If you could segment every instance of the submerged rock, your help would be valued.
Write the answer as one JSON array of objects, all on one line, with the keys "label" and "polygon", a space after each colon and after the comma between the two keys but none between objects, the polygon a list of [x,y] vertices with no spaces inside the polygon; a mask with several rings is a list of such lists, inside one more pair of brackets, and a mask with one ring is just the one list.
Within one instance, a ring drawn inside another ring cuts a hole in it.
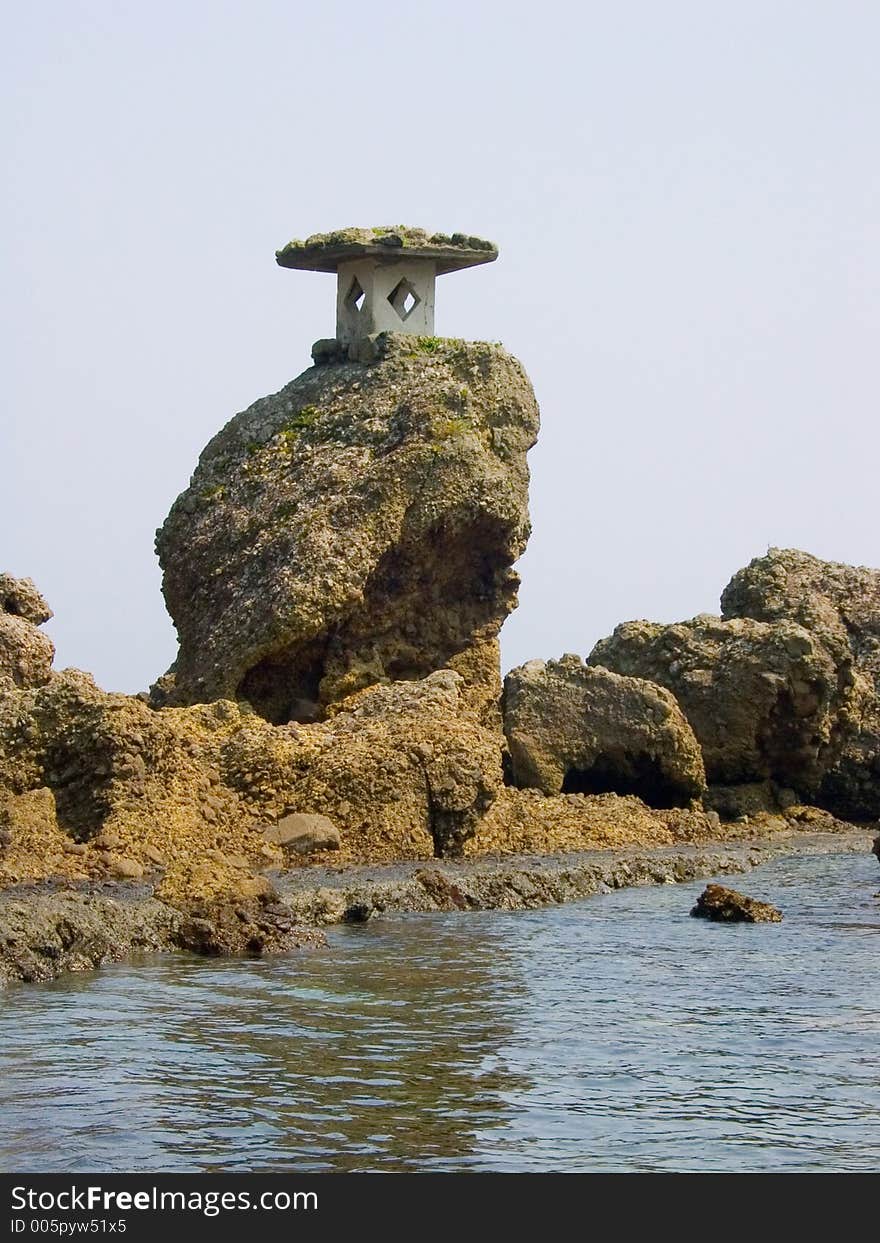
[{"label": "submerged rock", "polygon": [[720,598],[724,618],[752,618],[765,623],[793,622],[805,628],[836,662],[841,680],[853,683],[845,710],[836,725],[840,736],[839,755],[823,775],[818,798],[836,814],[854,819],[880,819],[880,570],[828,562],[796,550],[771,549],[766,556],[757,558],[733,577]]},{"label": "submerged rock", "polygon": [[377,339],[375,362],[319,365],[237,416],[206,446],[188,489],[178,498],[157,538],[165,598],[180,637],[179,659],[153,692],[157,703],[185,704],[224,698],[245,700],[272,723],[317,719],[327,707],[374,683],[420,679],[447,665],[464,675],[466,699],[488,716],[496,711],[500,685],[497,638],[501,624],[515,604],[518,579],[512,567],[525,548],[528,532],[526,452],[535,441],[539,419],[534,394],[521,365],[499,346],[391,334]]},{"label": "submerged rock", "polygon": [[544,794],[613,792],[638,795],[648,804],[659,807],[685,806],[702,795],[706,783],[700,747],[673,695],[656,684],[637,678],[620,676],[605,669],[587,667],[579,656],[567,655],[556,661],[531,661],[508,674],[504,682],[503,717],[515,785],[540,789]]},{"label": "submerged rock", "polygon": [[715,884],[710,884],[699,897],[696,904],[690,911],[691,916],[700,917],[719,922],[781,922],[783,917],[781,912],[770,904],[764,903],[731,889]]}]

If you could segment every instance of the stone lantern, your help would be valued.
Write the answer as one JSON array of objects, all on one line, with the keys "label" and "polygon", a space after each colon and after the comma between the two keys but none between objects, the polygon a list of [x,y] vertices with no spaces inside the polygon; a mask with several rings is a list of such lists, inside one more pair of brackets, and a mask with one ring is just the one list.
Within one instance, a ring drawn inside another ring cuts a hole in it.
[{"label": "stone lantern", "polygon": [[386,332],[430,336],[434,335],[435,276],[496,260],[498,251],[491,242],[461,234],[430,234],[420,229],[399,227],[370,229],[346,229],[289,243],[275,255],[280,267],[337,273],[336,337],[331,341],[319,341],[313,349],[314,358],[347,352],[350,358],[364,357],[374,336]]}]

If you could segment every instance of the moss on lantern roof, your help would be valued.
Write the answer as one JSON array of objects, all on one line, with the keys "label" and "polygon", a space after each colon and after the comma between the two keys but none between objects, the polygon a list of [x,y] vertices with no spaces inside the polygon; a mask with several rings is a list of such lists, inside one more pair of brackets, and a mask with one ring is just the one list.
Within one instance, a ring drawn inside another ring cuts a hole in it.
[{"label": "moss on lantern roof", "polygon": [[332,272],[345,260],[367,255],[391,259],[404,251],[408,257],[426,258],[435,260],[438,274],[493,261],[499,253],[493,242],[460,233],[451,234],[433,233],[417,228],[397,225],[368,228],[346,228],[323,234],[315,234],[304,240],[293,240],[276,253],[276,260],[281,267]]}]

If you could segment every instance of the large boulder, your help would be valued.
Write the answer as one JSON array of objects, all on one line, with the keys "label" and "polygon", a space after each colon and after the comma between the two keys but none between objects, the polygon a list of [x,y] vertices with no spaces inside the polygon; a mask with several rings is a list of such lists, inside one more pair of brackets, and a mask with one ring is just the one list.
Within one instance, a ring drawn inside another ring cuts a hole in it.
[{"label": "large boulder", "polygon": [[37,628],[54,615],[31,579],[16,578],[8,574],[0,574],[0,677],[6,677],[20,688],[44,685],[51,678],[54,647],[50,637]]},{"label": "large boulder", "polygon": [[467,700],[486,714],[496,711],[500,685],[497,638],[501,624],[516,602],[518,579],[512,567],[525,548],[528,532],[526,452],[536,439],[539,417],[532,389],[520,363],[498,346],[390,334],[376,340],[372,362],[337,362],[317,366],[232,419],[204,450],[189,487],[177,500],[157,537],[165,599],[181,640],[178,660],[154,691],[157,703],[185,704],[224,698],[245,700],[272,723],[318,720],[327,707],[372,684],[420,679],[447,665],[463,675]]},{"label": "large boulder", "polygon": [[726,618],[752,618],[766,623],[795,622],[809,631],[834,657],[842,671],[855,682],[850,711],[841,722],[842,754],[823,778],[818,798],[836,813],[854,819],[880,818],[880,570],[828,562],[796,550],[772,549],[736,574],[721,595],[722,614]]},{"label": "large boulder", "polygon": [[725,786],[770,782],[794,791],[800,798],[811,799],[840,756],[855,690],[852,669],[814,633],[793,621],[724,620],[704,614],[689,621],[668,626],[641,621],[624,623],[593,649],[588,662],[628,676],[648,679],[672,691],[700,743],[709,784]]},{"label": "large boulder", "polygon": [[539,789],[549,796],[565,792],[635,794],[656,807],[685,806],[702,795],[706,783],[699,743],[672,694],[654,683],[587,666],[579,656],[566,655],[557,661],[533,660],[509,673],[504,682],[503,717],[515,785]]}]

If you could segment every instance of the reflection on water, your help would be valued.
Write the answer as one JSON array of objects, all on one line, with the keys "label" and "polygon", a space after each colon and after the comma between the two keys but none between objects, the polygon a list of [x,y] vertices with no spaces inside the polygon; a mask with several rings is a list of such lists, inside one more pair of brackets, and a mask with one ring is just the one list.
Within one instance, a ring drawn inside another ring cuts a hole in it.
[{"label": "reflection on water", "polygon": [[880,874],[872,857],[842,856],[781,861],[752,873],[746,888],[786,911],[783,925],[720,927],[687,918],[698,885],[625,891],[542,912],[415,916],[333,931],[330,949],[276,960],[221,962],[171,957],[5,991],[0,1019],[0,1168],[7,1170],[381,1170],[876,1169],[880,1159],[880,1085],[875,1067],[880,1010],[876,965],[880,926]]}]

